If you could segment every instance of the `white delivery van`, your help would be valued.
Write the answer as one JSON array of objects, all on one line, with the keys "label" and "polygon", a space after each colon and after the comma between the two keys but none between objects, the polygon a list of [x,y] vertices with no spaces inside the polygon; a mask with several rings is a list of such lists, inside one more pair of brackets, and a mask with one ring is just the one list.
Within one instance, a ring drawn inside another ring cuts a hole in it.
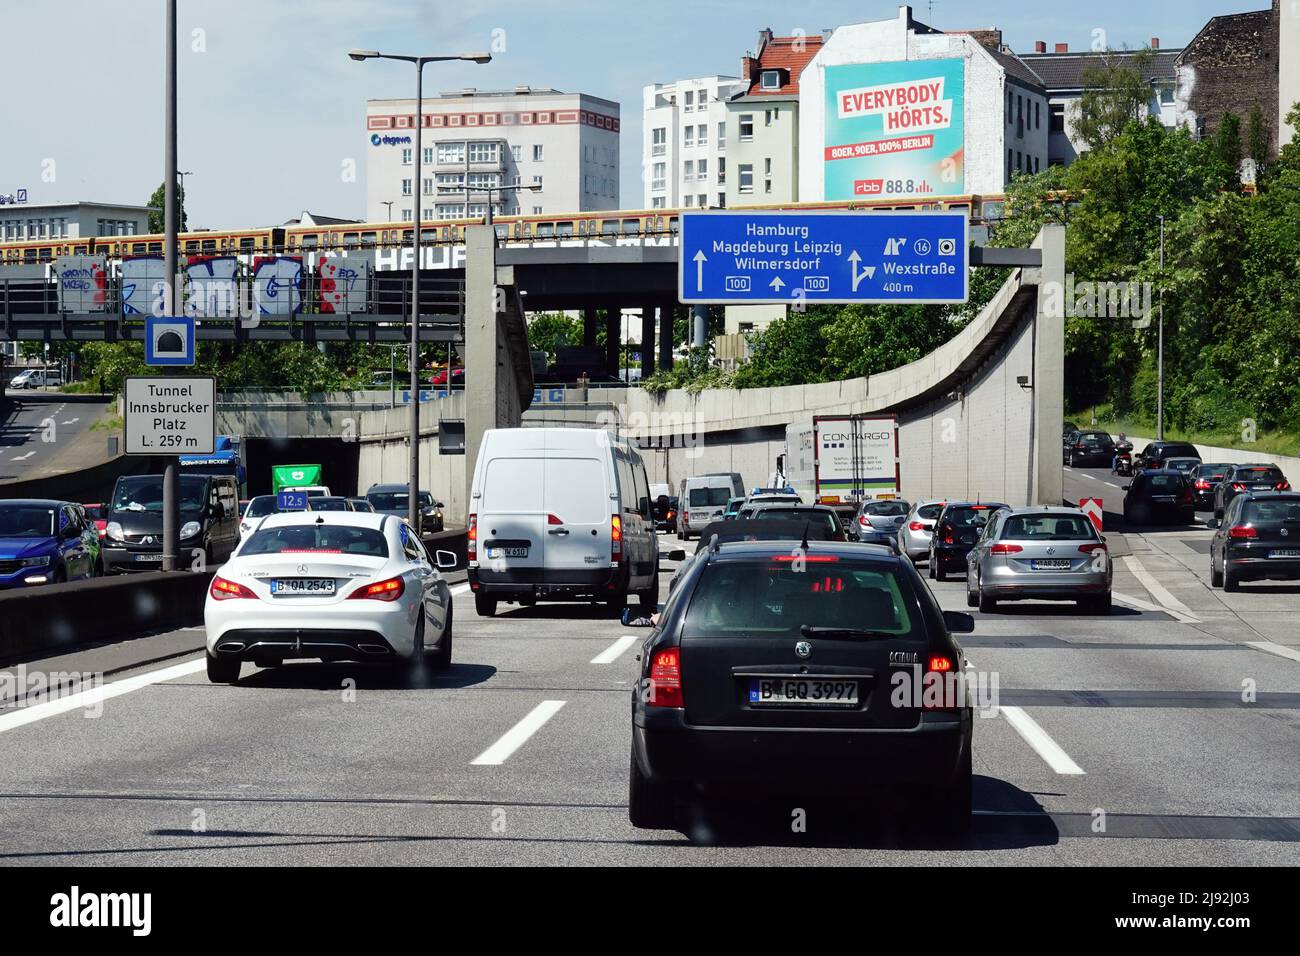
[{"label": "white delivery van", "polygon": [[727,504],[734,495],[734,484],[730,475],[703,475],[683,479],[680,490],[678,537],[687,540],[693,535],[698,535],[710,522],[722,520]]},{"label": "white delivery van", "polygon": [[652,611],[658,603],[658,546],[654,531],[651,497],[644,464],[637,450],[599,429],[563,428],[516,428],[485,431],[474,470],[468,519],[468,578],[479,615],[492,616],[500,600],[530,605],[537,601],[600,600],[614,613],[621,613],[630,595],[636,594],[644,610]]},{"label": "white delivery van", "polygon": [[62,372],[57,369],[40,369],[30,368],[20,372],[9,382],[9,387],[16,389],[30,389],[48,387],[57,387],[63,384]]}]

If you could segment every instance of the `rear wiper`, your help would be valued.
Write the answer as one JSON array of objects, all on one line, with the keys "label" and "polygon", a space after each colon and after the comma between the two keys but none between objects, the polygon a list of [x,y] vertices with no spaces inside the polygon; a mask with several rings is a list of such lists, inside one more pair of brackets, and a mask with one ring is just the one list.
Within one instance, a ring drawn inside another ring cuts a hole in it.
[{"label": "rear wiper", "polygon": [[805,624],[800,626],[800,634],[805,637],[852,638],[891,638],[899,636],[893,633],[862,629],[811,626]]}]

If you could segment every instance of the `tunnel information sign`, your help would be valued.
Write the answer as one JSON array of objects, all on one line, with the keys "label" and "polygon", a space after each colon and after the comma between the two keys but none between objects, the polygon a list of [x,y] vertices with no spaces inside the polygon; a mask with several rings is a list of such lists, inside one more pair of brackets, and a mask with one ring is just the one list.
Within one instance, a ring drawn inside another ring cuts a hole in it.
[{"label": "tunnel information sign", "polygon": [[215,449],[215,379],[211,377],[168,377],[128,377],[126,381],[124,411],[125,455],[143,455],[213,454]]}]

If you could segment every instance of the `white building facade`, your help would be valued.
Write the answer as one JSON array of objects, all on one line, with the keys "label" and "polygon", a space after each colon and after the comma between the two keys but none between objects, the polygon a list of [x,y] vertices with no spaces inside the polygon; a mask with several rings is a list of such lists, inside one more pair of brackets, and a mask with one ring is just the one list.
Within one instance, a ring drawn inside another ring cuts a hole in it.
[{"label": "white building facade", "polygon": [[148,234],[149,206],[81,202],[61,203],[37,204],[10,203],[0,204],[0,242],[25,242],[49,239]]},{"label": "white building facade", "polygon": [[[415,190],[420,192],[422,217],[425,221],[483,217],[491,198],[494,215],[543,215],[619,208],[620,120],[618,103],[589,95],[521,87],[512,91],[486,92],[469,89],[423,100],[421,183],[416,183],[414,99],[369,100],[367,104],[367,220],[371,222],[413,221]],[[489,190],[512,186],[539,187],[494,193]]]},{"label": "white building facade", "polygon": [[643,207],[649,209],[674,208],[715,208],[725,206],[727,197],[728,149],[727,100],[745,89],[748,84],[737,77],[710,76],[647,86],[643,90]]}]

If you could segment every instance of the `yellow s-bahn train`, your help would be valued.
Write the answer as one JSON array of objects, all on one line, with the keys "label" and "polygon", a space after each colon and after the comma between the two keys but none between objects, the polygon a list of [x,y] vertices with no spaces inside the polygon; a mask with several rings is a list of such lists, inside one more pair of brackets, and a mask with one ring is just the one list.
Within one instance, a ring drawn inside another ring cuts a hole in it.
[{"label": "yellow s-bahn train", "polygon": [[[261,254],[306,255],[315,252],[400,247],[413,242],[413,224],[406,222],[267,227],[255,229],[188,232],[179,235],[181,256]],[[607,210],[565,215],[498,216],[492,223],[504,243],[577,238],[620,238],[664,236],[677,233],[680,209]],[[0,265],[42,264],[67,255],[104,254],[110,259],[163,254],[163,235],[140,235],[42,239],[0,243]],[[872,209],[900,211],[966,209],[973,224],[986,224],[1002,218],[1007,197],[1000,195],[968,195],[907,202],[872,200],[745,206],[744,210],[813,210]],[[465,227],[483,223],[483,218],[427,221],[421,226],[423,244],[463,244]]]}]

